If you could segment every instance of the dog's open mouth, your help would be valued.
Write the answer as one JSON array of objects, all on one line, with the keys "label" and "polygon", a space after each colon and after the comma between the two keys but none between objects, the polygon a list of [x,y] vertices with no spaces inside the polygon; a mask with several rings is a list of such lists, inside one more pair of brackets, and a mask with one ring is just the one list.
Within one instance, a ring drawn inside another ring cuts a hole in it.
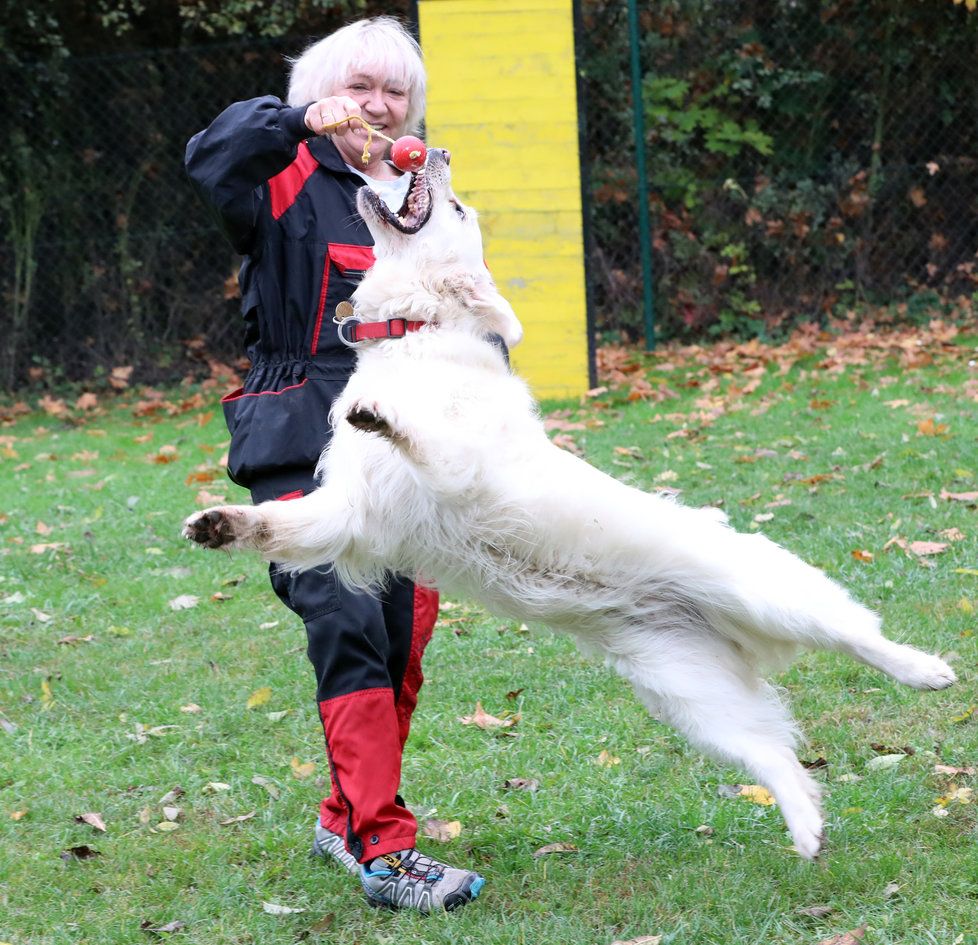
[{"label": "dog's open mouth", "polygon": [[363,188],[363,198],[379,219],[405,234],[414,234],[423,227],[430,217],[432,206],[431,194],[424,167],[414,174],[404,203],[397,213],[392,212],[379,195],[371,189]]}]

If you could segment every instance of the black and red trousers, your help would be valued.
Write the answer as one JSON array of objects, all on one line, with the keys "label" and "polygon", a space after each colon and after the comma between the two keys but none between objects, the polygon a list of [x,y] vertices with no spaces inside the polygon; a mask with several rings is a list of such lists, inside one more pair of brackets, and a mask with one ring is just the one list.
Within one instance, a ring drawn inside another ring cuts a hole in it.
[{"label": "black and red trousers", "polygon": [[[280,599],[303,620],[307,635],[307,653],[316,673],[316,699],[325,737],[332,789],[320,806],[321,825],[345,838],[348,850],[360,861],[415,846],[417,822],[398,796],[402,753],[422,682],[421,659],[437,618],[438,593],[395,576],[377,596],[345,588],[328,567],[292,574],[272,564],[270,570],[272,584]],[[317,487],[312,470],[299,469],[281,472],[251,484],[252,501],[287,500],[303,495]]]}]

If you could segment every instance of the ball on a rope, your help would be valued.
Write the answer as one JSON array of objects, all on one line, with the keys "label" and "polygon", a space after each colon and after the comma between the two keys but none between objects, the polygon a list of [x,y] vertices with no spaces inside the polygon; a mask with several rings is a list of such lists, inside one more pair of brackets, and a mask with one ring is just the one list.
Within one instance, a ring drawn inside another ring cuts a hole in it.
[{"label": "ball on a rope", "polygon": [[407,172],[416,172],[424,166],[427,155],[427,149],[424,143],[416,136],[407,135],[397,139],[391,147],[391,159],[393,163],[399,170]]}]

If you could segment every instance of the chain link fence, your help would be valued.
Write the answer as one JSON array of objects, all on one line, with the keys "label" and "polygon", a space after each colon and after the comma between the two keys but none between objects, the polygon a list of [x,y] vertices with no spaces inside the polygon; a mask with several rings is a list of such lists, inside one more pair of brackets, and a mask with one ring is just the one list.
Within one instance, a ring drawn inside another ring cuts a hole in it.
[{"label": "chain link fence", "polygon": [[[224,354],[239,349],[241,328],[236,313],[235,257],[193,191],[183,170],[184,144],[231,102],[266,92],[284,94],[283,53],[295,51],[294,44],[253,43],[184,50],[171,50],[70,60],[60,67],[52,95],[53,115],[43,113],[44,103],[14,135],[14,149],[4,164],[8,184],[20,197],[13,200],[11,225],[0,244],[0,288],[6,321],[0,381],[9,388],[29,374],[47,379],[87,377],[114,365],[139,363],[144,377],[171,377],[190,340],[204,334],[208,349]],[[37,93],[25,86],[35,78],[26,72],[6,77],[7,102],[30,101]]]},{"label": "chain link fence", "polygon": [[666,337],[732,332],[766,335],[805,319],[819,321],[886,306],[895,317],[923,318],[978,301],[978,16],[948,0],[879,2],[684,0],[638,5],[638,33],[648,179],[644,184],[652,219],[652,260],[645,268],[639,258],[637,181],[628,72],[629,36],[627,0],[584,0],[581,61],[586,89],[593,250],[590,278],[599,331],[643,335],[642,279],[653,281],[656,334]]},{"label": "chain link fence", "polygon": [[[652,278],[657,336],[690,336],[713,332],[768,333],[801,320],[825,319],[859,306],[897,304],[923,315],[978,292],[978,17],[950,0],[881,2],[680,0],[641,5],[638,18],[648,180],[644,187],[653,222],[652,266],[642,267],[637,236],[639,206],[628,63],[627,0],[581,0],[579,62],[584,98],[591,234],[589,279],[598,332],[636,338],[643,334],[642,280]],[[71,59],[51,68],[5,70],[2,115],[7,149],[0,156],[0,390],[29,381],[89,378],[120,364],[139,364],[143,380],[173,379],[185,373],[195,350],[231,358],[240,352],[234,258],[190,188],[182,169],[184,143],[230,102],[268,92],[284,94],[285,56],[302,48],[305,40],[295,39]]]}]

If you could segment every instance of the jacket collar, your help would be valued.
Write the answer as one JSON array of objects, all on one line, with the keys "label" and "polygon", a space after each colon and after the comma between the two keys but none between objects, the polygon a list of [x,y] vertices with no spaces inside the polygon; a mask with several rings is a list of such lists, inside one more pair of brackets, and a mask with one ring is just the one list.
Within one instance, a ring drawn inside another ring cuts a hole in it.
[{"label": "jacket collar", "polygon": [[314,136],[305,140],[310,152],[320,165],[332,171],[347,174],[351,173],[336,147],[328,136]]},{"label": "jacket collar", "polygon": [[347,174],[352,174],[350,168],[343,159],[335,145],[328,136],[314,136],[305,140],[310,152],[320,165],[332,171]]}]

